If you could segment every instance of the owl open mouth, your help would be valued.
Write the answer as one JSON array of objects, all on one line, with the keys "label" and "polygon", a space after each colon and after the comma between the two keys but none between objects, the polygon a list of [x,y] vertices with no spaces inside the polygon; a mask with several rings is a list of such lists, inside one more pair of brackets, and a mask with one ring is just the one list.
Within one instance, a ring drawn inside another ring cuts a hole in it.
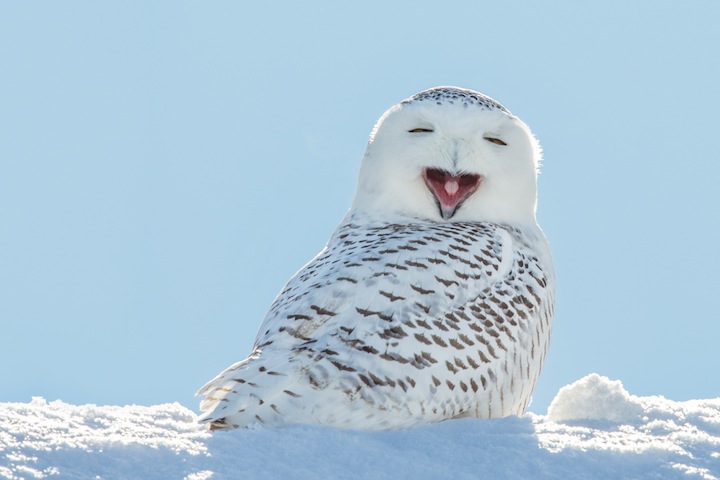
[{"label": "owl open mouth", "polygon": [[470,174],[454,175],[444,170],[433,168],[426,168],[423,172],[423,177],[427,186],[433,194],[438,204],[442,218],[448,220],[454,215],[457,209],[479,186],[482,180],[482,175],[476,174]]}]

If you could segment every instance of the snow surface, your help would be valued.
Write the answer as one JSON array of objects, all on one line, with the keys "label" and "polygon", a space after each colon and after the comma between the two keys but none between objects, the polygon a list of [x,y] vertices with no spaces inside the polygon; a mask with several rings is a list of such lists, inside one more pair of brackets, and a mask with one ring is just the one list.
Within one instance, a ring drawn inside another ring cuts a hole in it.
[{"label": "snow surface", "polygon": [[327,478],[502,479],[552,478],[593,479],[622,478],[645,479],[720,479],[720,399],[674,402],[661,397],[639,397],[628,394],[619,382],[594,374],[561,389],[544,417],[532,414],[495,420],[461,419],[405,430],[385,432],[366,432],[308,425],[278,430],[262,429],[210,433],[197,425],[195,413],[176,403],[153,406],[119,406],[71,405],[35,397],[30,403],[0,403],[0,478],[119,479],[123,478],[208,480],[250,478],[319,479]]}]

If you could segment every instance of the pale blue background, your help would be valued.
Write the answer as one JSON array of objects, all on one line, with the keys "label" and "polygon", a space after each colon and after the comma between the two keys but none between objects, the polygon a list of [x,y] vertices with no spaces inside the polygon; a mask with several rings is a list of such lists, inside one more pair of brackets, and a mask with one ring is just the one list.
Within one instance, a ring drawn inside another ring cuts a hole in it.
[{"label": "pale blue background", "polygon": [[630,2],[623,0],[596,2],[197,2],[3,2],[0,18],[0,401],[28,401],[33,394],[73,403],[146,404],[177,401],[196,409],[195,390],[225,367],[245,356],[267,308],[285,281],[320,249],[350,204],[362,153],[374,122],[388,106],[420,90],[442,84],[470,87],[494,97],[529,124],[544,146],[545,160],[540,182],[539,220],[552,242],[559,280],[555,335],[531,410],[543,414],[558,388],[593,371],[621,380],[633,394],[661,394],[676,400],[719,396],[720,269],[720,94],[720,8],[717,2]]}]

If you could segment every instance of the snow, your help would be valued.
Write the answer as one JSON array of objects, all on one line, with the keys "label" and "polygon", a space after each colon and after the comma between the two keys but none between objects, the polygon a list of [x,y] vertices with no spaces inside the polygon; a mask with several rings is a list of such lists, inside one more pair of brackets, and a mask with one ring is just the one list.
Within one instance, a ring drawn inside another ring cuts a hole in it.
[{"label": "snow", "polygon": [[385,432],[369,432],[317,426],[301,426],[279,430],[261,429],[209,433],[196,423],[197,414],[177,403],[152,406],[115,406],[73,405],[34,397],[30,403],[0,403],[0,478],[117,479],[128,478],[206,480],[242,478],[285,478],[290,479],[357,478],[389,479],[563,478],[584,479],[628,478],[641,479],[720,479],[720,399],[677,402],[660,397],[639,397],[629,394],[619,382],[594,374],[560,389],[545,416],[531,414],[494,420],[461,419],[405,430]]},{"label": "snow", "polygon": [[624,389],[620,381],[612,381],[597,374],[592,374],[582,379],[562,388],[551,404],[548,410],[548,416],[550,420],[557,422],[576,420],[606,420],[621,423],[631,423],[637,421],[642,415],[644,411],[643,405],[639,398],[631,395]]}]

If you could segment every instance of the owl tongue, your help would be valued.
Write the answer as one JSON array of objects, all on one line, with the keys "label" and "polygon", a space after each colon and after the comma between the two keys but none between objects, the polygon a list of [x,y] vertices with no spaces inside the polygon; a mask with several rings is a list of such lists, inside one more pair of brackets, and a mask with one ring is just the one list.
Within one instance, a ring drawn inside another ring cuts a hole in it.
[{"label": "owl tongue", "polygon": [[433,194],[438,204],[442,217],[447,220],[451,218],[455,213],[459,205],[473,193],[477,189],[481,182],[483,176],[476,174],[453,175],[445,170],[428,168],[423,171],[423,176],[426,184]]}]

